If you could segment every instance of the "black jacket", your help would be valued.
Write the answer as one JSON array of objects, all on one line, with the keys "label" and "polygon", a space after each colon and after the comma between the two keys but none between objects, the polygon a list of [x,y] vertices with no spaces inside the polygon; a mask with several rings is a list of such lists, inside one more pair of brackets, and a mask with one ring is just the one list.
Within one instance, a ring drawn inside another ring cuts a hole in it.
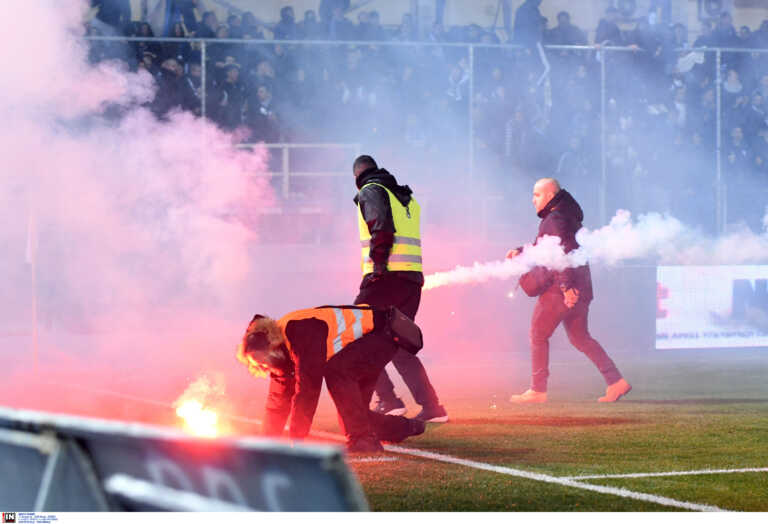
[{"label": "black jacket", "polygon": [[[537,214],[541,220],[536,241],[544,235],[556,236],[560,238],[565,252],[567,253],[579,247],[575,237],[577,231],[582,228],[583,211],[572,195],[562,188],[543,209]],[[566,289],[575,288],[579,291],[580,299],[590,301],[593,297],[590,269],[587,265],[555,272],[555,286]]]},{"label": "black jacket", "polygon": [[[361,212],[371,235],[370,256],[374,263],[374,273],[366,275],[361,285],[362,288],[372,279],[377,278],[385,270],[394,241],[395,227],[388,194],[383,188],[374,185],[362,189],[365,185],[373,183],[382,185],[391,191],[403,206],[408,206],[412,198],[412,190],[406,185],[400,186],[394,176],[384,169],[370,168],[356,177],[356,184],[359,191],[354,200],[355,204],[359,204]],[[423,284],[424,280],[422,272],[408,271],[395,271],[396,276]]]}]

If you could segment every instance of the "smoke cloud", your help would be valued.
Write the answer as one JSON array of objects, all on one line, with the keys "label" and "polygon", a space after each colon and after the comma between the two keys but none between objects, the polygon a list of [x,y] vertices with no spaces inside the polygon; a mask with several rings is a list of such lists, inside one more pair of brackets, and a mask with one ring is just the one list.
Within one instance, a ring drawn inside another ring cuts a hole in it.
[{"label": "smoke cloud", "polygon": [[[10,20],[7,44],[0,51],[0,64],[3,68],[0,133],[0,238],[6,248],[2,265],[6,278],[0,303],[4,334],[33,334],[33,339],[6,338],[2,342],[2,360],[21,383],[27,383],[34,373],[27,344],[39,344],[41,370],[55,371],[68,383],[76,371],[91,367],[105,381],[134,373],[150,376],[149,362],[161,367],[180,358],[199,366],[214,353],[221,359],[231,356],[219,348],[237,334],[225,320],[227,311],[242,305],[248,280],[253,276],[252,257],[258,211],[275,200],[265,172],[266,152],[235,149],[233,137],[189,113],[176,113],[161,122],[142,105],[154,97],[154,80],[146,72],[131,73],[119,62],[89,65],[82,27],[87,1],[27,2],[16,0],[3,5]],[[180,331],[209,330],[203,334],[177,336]],[[22,20],[36,24],[33,39]]]}]

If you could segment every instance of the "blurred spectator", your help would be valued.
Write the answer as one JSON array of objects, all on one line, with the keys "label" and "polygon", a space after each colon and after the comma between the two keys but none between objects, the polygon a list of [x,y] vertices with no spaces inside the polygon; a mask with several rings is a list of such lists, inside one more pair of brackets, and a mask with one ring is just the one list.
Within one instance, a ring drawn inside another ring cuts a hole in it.
[{"label": "blurred spectator", "polygon": [[526,46],[531,46],[541,41],[546,27],[546,18],[543,17],[539,9],[542,0],[525,0],[515,12],[514,27],[514,42]]},{"label": "blurred spectator", "polygon": [[188,73],[183,78],[181,84],[181,105],[182,109],[189,111],[197,116],[201,116],[202,78],[202,69],[200,63],[195,62],[190,64]]},{"label": "blurred spectator", "polygon": [[276,143],[280,141],[280,132],[278,118],[273,103],[272,92],[269,86],[260,84],[249,98],[245,115],[246,122],[251,131],[250,141],[254,142]]},{"label": "blurred spectator", "polygon": [[252,12],[248,11],[243,14],[241,21],[242,33],[244,38],[259,40],[264,40],[264,34],[261,25],[256,19]]},{"label": "blurred spectator", "polygon": [[299,23],[299,34],[302,39],[311,40],[320,40],[325,36],[322,25],[319,23],[313,10],[305,10],[303,21]]},{"label": "blurred spectator", "polygon": [[403,13],[401,20],[401,23],[395,34],[393,39],[406,42],[418,41],[418,30],[410,13]]},{"label": "blurred spectator", "polygon": [[227,23],[229,30],[229,38],[235,39],[239,39],[243,38],[244,31],[241,18],[234,14],[230,14],[227,19]]},{"label": "blurred spectator", "polygon": [[557,16],[558,25],[552,29],[546,32],[545,42],[549,44],[560,45],[587,45],[587,38],[583,31],[577,27],[571,24],[571,18],[569,13],[565,11],[561,11]]},{"label": "blurred spectator", "polygon": [[173,58],[168,58],[162,62],[159,75],[157,77],[158,88],[151,109],[158,116],[164,116],[173,109],[181,107],[182,101],[181,78],[183,71],[179,63]]},{"label": "blurred spectator", "polygon": [[[162,56],[162,47],[160,43],[147,40],[143,41],[135,41],[136,56],[140,58],[147,52],[151,53],[156,58]],[[138,27],[138,32],[136,36],[143,38],[154,38],[155,36],[151,26],[145,22],[141,22]]]},{"label": "blurred spectator", "polygon": [[368,13],[368,25],[363,39],[369,41],[384,41],[389,39],[386,31],[381,25],[380,16],[378,11],[373,10]]},{"label": "blurred spectator", "polygon": [[741,43],[732,22],[732,18],[729,12],[723,12],[719,18],[717,25],[712,34],[712,43],[711,45],[719,47],[738,47]]},{"label": "blurred spectator", "polygon": [[295,16],[293,8],[290,6],[285,6],[280,11],[280,20],[275,26],[273,31],[275,40],[296,40],[299,36],[299,32],[297,24],[295,22]]},{"label": "blurred spectator", "polygon": [[595,35],[595,44],[618,46],[624,45],[624,40],[620,29],[617,24],[619,17],[619,13],[617,9],[613,7],[608,7],[605,12],[605,17],[600,20]]},{"label": "blurred spectator", "polygon": [[200,0],[171,0],[170,11],[172,14],[172,21],[175,22],[179,21],[184,23],[187,31],[193,33],[198,30],[198,22],[196,17],[195,10],[199,8]]},{"label": "blurred spectator", "polygon": [[332,16],[328,24],[328,38],[331,40],[353,40],[355,36],[355,27],[344,15],[344,10],[340,7],[335,7],[332,12]]},{"label": "blurred spectator", "polygon": [[350,8],[350,0],[321,0],[319,5],[318,12],[321,22],[327,27],[334,15],[334,11],[338,6],[344,13]]},{"label": "blurred spectator", "polygon": [[268,86],[271,92],[275,86],[275,70],[271,62],[267,60],[260,60],[255,69],[249,72],[249,76],[247,80],[248,84],[254,88],[257,86],[264,85]]},{"label": "blurred spectator", "polygon": [[228,64],[225,69],[225,80],[215,89],[214,100],[211,109],[211,118],[217,122],[223,129],[232,131],[239,127],[242,123],[242,117],[245,106],[246,96],[245,89],[240,79],[240,68],[235,64]]},{"label": "blurred spectator", "polygon": [[701,32],[697,39],[694,42],[693,47],[696,48],[712,46],[713,44],[713,27],[712,23],[708,20],[702,20],[701,23]]},{"label": "blurred spectator", "polygon": [[[191,45],[187,42],[164,42],[162,45],[162,56],[164,59],[173,58],[184,63],[188,62],[191,54]],[[177,22],[172,25],[170,36],[176,38],[187,38],[188,34],[183,22]]]},{"label": "blurred spectator", "polygon": [[216,38],[216,32],[219,26],[219,24],[215,12],[211,11],[206,11],[202,17],[202,23],[198,25],[197,31],[195,33],[195,37],[200,38],[206,38],[211,39]]},{"label": "blurred spectator", "polygon": [[132,21],[130,0],[91,0],[91,6],[98,9],[96,17],[99,21],[113,28],[119,33],[123,33],[126,26]]}]

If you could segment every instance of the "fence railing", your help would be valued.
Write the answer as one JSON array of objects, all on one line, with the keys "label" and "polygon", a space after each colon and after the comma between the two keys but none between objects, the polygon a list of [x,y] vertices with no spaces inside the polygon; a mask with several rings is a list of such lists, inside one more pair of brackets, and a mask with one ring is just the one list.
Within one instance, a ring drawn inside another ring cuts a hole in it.
[{"label": "fence railing", "polygon": [[[467,171],[470,183],[475,178],[476,162],[475,134],[476,125],[473,107],[477,82],[476,53],[477,49],[524,49],[521,45],[507,44],[420,42],[292,40],[215,39],[158,37],[154,38],[110,36],[90,36],[84,38],[93,41],[176,43],[194,43],[199,45],[203,64],[207,63],[209,45],[232,44],[251,46],[277,45],[329,47],[352,46],[447,48],[466,49],[469,65],[469,81],[467,103],[468,118]],[[606,68],[607,56],[612,53],[638,53],[644,51],[636,46],[564,45],[539,45],[543,72],[539,84],[549,72],[549,65],[544,50],[561,50],[594,52],[599,63],[600,78],[600,178],[599,207],[601,224],[607,221],[607,190],[608,182],[606,122],[607,104]],[[676,52],[692,52],[715,54],[716,123],[715,166],[716,203],[715,216],[716,230],[724,231],[728,221],[725,198],[726,190],[723,177],[722,140],[723,111],[722,102],[722,53],[768,54],[768,49],[754,48],[705,48],[677,49]],[[283,195],[289,195],[290,176],[311,176],[320,174],[292,173],[286,160],[289,149],[301,147],[342,147],[360,150],[359,144],[267,144],[266,147],[282,149],[283,167],[280,174],[283,178]],[[201,111],[203,116],[207,115],[206,101],[208,84],[206,67],[202,67],[201,100]],[[323,174],[344,176],[344,172]],[[240,147],[249,147],[245,143]]]}]

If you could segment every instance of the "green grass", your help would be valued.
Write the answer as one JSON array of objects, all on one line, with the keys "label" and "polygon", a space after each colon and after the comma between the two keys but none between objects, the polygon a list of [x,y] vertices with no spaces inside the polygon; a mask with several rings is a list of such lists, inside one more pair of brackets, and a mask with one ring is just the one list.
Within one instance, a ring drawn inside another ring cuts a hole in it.
[{"label": "green grass", "polygon": [[[452,418],[449,424],[430,426],[425,434],[408,440],[402,445],[455,457],[558,477],[768,467],[768,365],[760,359],[740,363],[678,364],[657,368],[650,364],[634,368],[635,388],[628,398],[614,405],[601,405],[572,390],[573,401],[563,400],[569,393],[564,391],[548,404],[532,406],[514,406],[500,400],[494,410],[488,406],[489,391],[463,392],[461,396],[443,398]],[[350,462],[350,467],[357,474],[374,511],[682,511],[677,508],[451,464],[387,452],[399,460],[388,462]],[[768,511],[768,472],[758,472],[635,478],[590,479],[579,481],[737,511]]]}]

